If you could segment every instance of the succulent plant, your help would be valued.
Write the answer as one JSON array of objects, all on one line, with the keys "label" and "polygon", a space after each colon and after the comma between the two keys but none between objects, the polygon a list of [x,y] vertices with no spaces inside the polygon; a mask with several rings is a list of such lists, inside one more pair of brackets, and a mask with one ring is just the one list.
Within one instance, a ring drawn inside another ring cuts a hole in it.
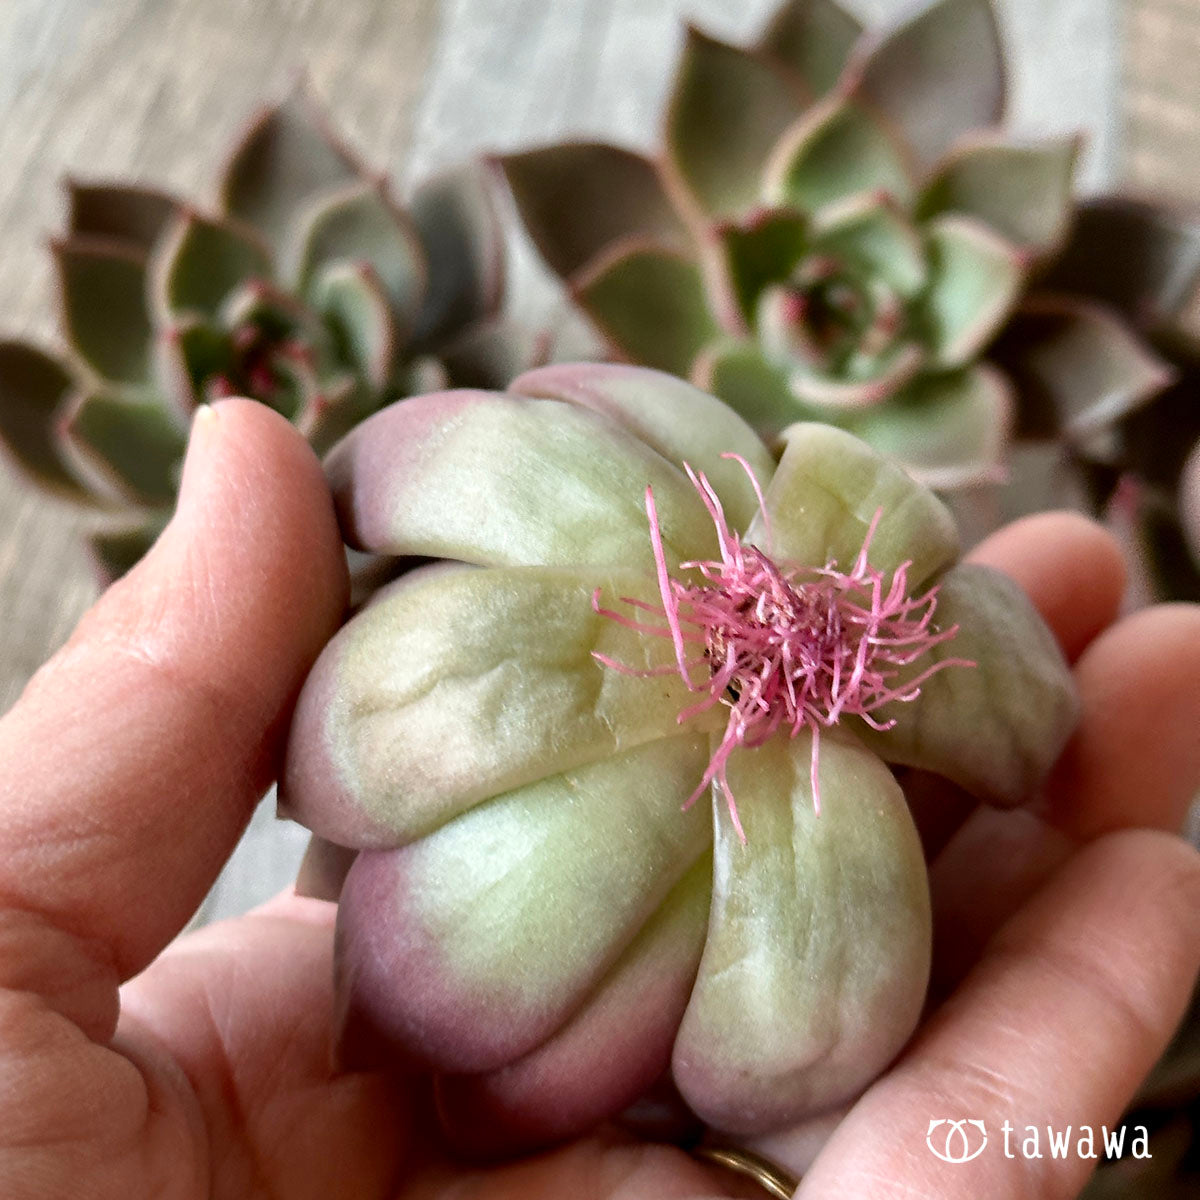
[{"label": "succulent plant", "polygon": [[69,183],[67,232],[53,242],[68,360],[63,362],[19,340],[0,343],[0,438],[34,480],[63,495],[130,516],[120,527],[105,526],[91,541],[104,574],[118,576],[143,554],[171,513],[191,411],[195,406],[234,392],[260,400],[290,418],[321,451],[364,417],[405,394],[451,383],[502,385],[507,379],[506,344],[494,321],[502,291],[502,245],[485,172],[471,167],[434,178],[417,190],[407,210],[395,204],[385,180],[365,169],[333,133],[311,98],[299,91],[283,104],[266,108],[252,121],[225,164],[215,212],[202,211],[156,189],[119,183]]},{"label": "succulent plant", "polygon": [[890,763],[929,769],[999,806],[1021,803],[1056,758],[1077,716],[1071,678],[1055,641],[1019,587],[987,567],[959,564],[955,525],[939,499],[895,465],[843,430],[806,422],[784,431],[779,461],[740,416],[669,374],[616,364],[550,366],[520,376],[507,394],[463,389],[411,399],[375,415],[333,449],[326,463],[347,540],[365,551],[432,559],[379,592],[327,646],[305,685],[294,717],[280,790],[281,810],[326,839],[325,887],[345,881],[338,910],[337,1001],[344,1063],[413,1062],[436,1073],[441,1119],[457,1145],[483,1154],[550,1142],[620,1111],[669,1067],[684,1099],[709,1124],[738,1134],[765,1130],[848,1098],[884,1068],[910,1034],[923,1004],[930,954],[930,912],[923,850]]},{"label": "succulent plant", "polygon": [[[866,31],[832,0],[789,0],[754,45],[741,49],[690,29],[666,114],[662,153],[653,159],[613,145],[573,142],[510,155],[501,160],[521,217],[544,258],[620,359],[670,371],[727,400],[767,438],[799,419],[836,423],[897,458],[932,487],[952,488],[998,477],[1011,428],[1045,421],[1040,395],[1021,395],[987,353],[1032,280],[1061,246],[1070,226],[1077,138],[1013,141],[1002,133],[1006,68],[990,0],[937,0],[891,31]],[[1075,421],[1134,407],[1166,382],[1162,366],[1108,311],[1060,298],[1039,350],[1091,363],[1073,389]]]}]

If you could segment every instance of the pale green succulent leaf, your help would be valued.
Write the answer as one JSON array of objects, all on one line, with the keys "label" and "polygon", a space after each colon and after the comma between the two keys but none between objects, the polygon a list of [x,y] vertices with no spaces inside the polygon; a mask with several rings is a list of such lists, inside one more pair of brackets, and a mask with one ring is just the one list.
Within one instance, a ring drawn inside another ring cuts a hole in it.
[{"label": "pale green succulent leaf", "polygon": [[79,502],[95,502],[93,498],[62,455],[58,434],[58,425],[66,402],[74,387],[74,381],[64,365],[35,347],[18,341],[0,341],[0,443],[20,468],[37,484],[64,498]]},{"label": "pale green succulent leaf", "polygon": [[575,142],[543,147],[499,158],[522,222],[548,266],[565,280],[574,277],[613,243],[632,237],[680,249],[688,247],[689,237],[666,192],[655,164],[643,156],[617,146],[600,143]]},{"label": "pale green succulent leaf", "polygon": [[844,77],[852,94],[882,113],[914,152],[921,171],[930,168],[963,134],[1002,123],[1005,101],[1005,70],[1003,49],[991,0],[934,0],[883,37],[861,45],[861,51],[852,57]]},{"label": "pale green succulent leaf", "polygon": [[418,187],[407,209],[422,246],[427,267],[427,283],[412,337],[419,346],[438,346],[473,323],[495,315],[501,304],[504,286],[504,252],[503,235],[493,195],[493,182],[481,164],[474,163],[433,176]]},{"label": "pale green succulent leaf", "polygon": [[852,197],[824,209],[813,219],[811,253],[836,258],[845,274],[862,279],[881,279],[898,295],[909,298],[917,294],[926,283],[928,271],[924,246],[909,217],[889,195],[866,194]]},{"label": "pale green succulent leaf", "polygon": [[577,279],[573,291],[575,299],[622,358],[685,377],[697,353],[720,332],[709,308],[702,271],[694,259],[650,242],[632,240],[616,244]]},{"label": "pale green succulent leaf", "polygon": [[817,419],[841,421],[847,417],[885,403],[913,378],[926,363],[927,355],[923,347],[914,342],[899,342],[874,359],[868,358],[854,375],[838,374],[809,367],[796,368],[789,373],[788,386],[798,401],[819,415]]},{"label": "pale green succulent leaf", "polygon": [[786,0],[771,19],[759,44],[761,50],[793,72],[813,96],[822,96],[836,83],[854,45],[862,31],[862,23],[833,0]]},{"label": "pale green succulent leaf", "polygon": [[63,328],[70,348],[99,379],[118,386],[144,384],[150,376],[152,361],[152,330],[146,291],[146,259],[140,251],[112,240],[83,237],[75,237],[52,243],[58,279]]},{"label": "pale green succulent leaf", "polygon": [[399,351],[397,332],[388,298],[378,277],[370,266],[362,262],[334,261],[319,269],[312,278],[308,289],[310,300],[332,331],[341,360],[350,363],[375,389],[382,389],[391,377]]},{"label": "pale green succulent leaf", "polygon": [[917,216],[923,220],[945,213],[956,213],[976,218],[1018,246],[1042,255],[1060,245],[1070,223],[1073,206],[1073,181],[1080,148],[1079,136],[1048,138],[1038,142],[1014,143],[989,136],[979,137],[954,149],[923,188],[917,204]]},{"label": "pale green succulent leaf", "polygon": [[369,267],[377,276],[391,309],[398,337],[407,342],[418,320],[428,280],[428,269],[420,240],[408,217],[392,204],[376,184],[358,184],[319,201],[303,215],[296,272],[299,292],[312,302],[318,272],[336,261]]},{"label": "pale green succulent leaf", "polygon": [[787,370],[766,357],[758,343],[722,338],[706,347],[693,365],[692,380],[697,386],[719,398],[766,438],[773,439],[786,427],[798,421],[822,419],[821,414],[798,400],[789,387]]},{"label": "pale green succulent leaf", "polygon": [[524,374],[513,381],[509,391],[520,395],[565,401],[590,408],[619,423],[672,463],[702,472],[713,484],[733,528],[746,529],[759,507],[754,488],[741,464],[723,456],[734,453],[744,459],[762,489],[768,485],[775,469],[775,460],[749,423],[708,393],[666,374],[618,364],[586,363],[547,366]]},{"label": "pale green succulent leaf", "polygon": [[766,166],[763,188],[766,202],[791,206],[810,214],[833,202],[866,191],[887,193],[904,205],[912,199],[916,188],[905,151],[886,127],[863,105],[834,97],[816,105],[785,133],[773,150]]},{"label": "pale green succulent leaf", "polygon": [[331,128],[311,96],[299,90],[281,104],[264,108],[251,122],[228,162],[219,190],[224,213],[263,232],[277,253],[282,253],[297,215],[318,194],[340,189],[363,176],[358,164]]},{"label": "pale green succulent leaf", "polygon": [[347,538],[360,548],[396,555],[420,555],[496,565],[622,565],[654,570],[644,495],[652,486],[668,560],[705,558],[716,548],[711,522],[684,473],[620,424],[578,405],[461,390],[412,399],[378,413],[339,446],[326,463]]},{"label": "pale green succulent leaf", "polygon": [[64,427],[64,434],[71,448],[88,468],[132,502],[149,506],[172,504],[176,491],[187,437],[178,423],[157,400],[133,399],[110,393],[95,391],[84,393],[74,402]]},{"label": "pale green succulent leaf", "polygon": [[1107,308],[1072,296],[1031,295],[1013,315],[990,353],[1016,383],[1020,400],[1018,435],[1029,438],[1054,438],[1062,436],[1078,444],[1134,411],[1167,386],[1173,378],[1170,367]]},{"label": "pale green succulent leaf", "polygon": [[976,666],[947,666],[925,681],[915,701],[895,702],[872,713],[879,720],[895,718],[895,727],[884,733],[861,728],[862,738],[888,761],[918,767],[942,775],[988,803],[1008,807],[1030,800],[1060,754],[1078,718],[1078,700],[1068,665],[1054,637],[1021,587],[1001,572],[976,564],[959,564],[941,578],[934,623],[939,630],[959,626],[958,635],[931,650],[906,670],[908,679],[938,660],[961,657]]},{"label": "pale green succulent leaf", "polygon": [[774,143],[800,114],[803,107],[800,91],[770,60],[754,51],[728,45],[689,28],[672,96],[667,109],[665,136],[667,160],[700,220],[736,216],[760,201],[758,181]]},{"label": "pale green succulent leaf", "polygon": [[758,519],[750,529],[750,540],[775,557],[809,566],[823,566],[832,560],[847,572],[856,560],[877,510],[882,512],[870,546],[870,565],[886,573],[909,561],[909,581],[915,588],[958,558],[959,542],[953,519],[939,499],[897,465],[849,433],[828,425],[804,422],[784,431],[785,450],[765,498],[770,527]]},{"label": "pale green succulent leaf", "polygon": [[160,337],[156,355],[157,379],[169,405],[184,418],[189,417],[195,406],[207,399],[206,388],[213,380],[230,376],[234,370],[233,350],[228,331],[213,321],[190,317],[168,327]]},{"label": "pale green succulent leaf", "polygon": [[270,280],[272,272],[270,253],[265,243],[250,229],[226,220],[211,219],[190,213],[177,223],[156,254],[152,271],[153,302],[159,314],[168,318],[197,317],[215,319],[231,296],[239,289],[252,282]]},{"label": "pale green succulent leaf", "polygon": [[120,578],[137,564],[151,548],[166,525],[172,510],[165,508],[153,512],[137,524],[117,529],[102,530],[88,535],[87,546],[103,587]]},{"label": "pale green succulent leaf", "polygon": [[1011,312],[1028,273],[1029,263],[1016,247],[974,220],[952,214],[936,218],[927,227],[931,280],[922,302],[922,318],[937,366],[948,368],[963,365],[979,353]]},{"label": "pale green succulent leaf", "polygon": [[[377,597],[336,636],[313,671],[298,708],[282,797],[283,808],[315,832],[348,846],[395,846],[417,838],[491,796],[678,734],[677,714],[693,699],[676,672],[639,678],[600,664],[596,652],[635,670],[670,668],[674,658],[669,638],[649,637],[593,610],[593,595],[599,587],[601,606],[621,610],[621,596],[651,601],[658,597],[654,576],[633,571],[458,567],[402,580]],[[706,747],[694,757],[698,773],[684,772],[692,785],[673,797],[674,813],[699,782],[707,759]],[[693,735],[713,727],[702,718],[685,731]]]},{"label": "pale green succulent leaf", "polygon": [[748,329],[754,322],[758,299],[766,287],[787,279],[792,270],[801,261],[809,247],[808,220],[792,209],[762,209],[740,222],[727,222],[718,229],[719,260],[716,267],[727,282],[737,306],[733,324]]},{"label": "pale green succulent leaf", "polygon": [[70,235],[115,240],[147,256],[180,211],[180,202],[168,193],[152,187],[116,183],[84,182],[72,179],[67,182],[68,200],[67,228]]},{"label": "pale green succulent leaf", "polygon": [[1015,405],[1012,386],[991,366],[977,365],[959,371],[917,376],[887,402],[846,416],[840,424],[878,451],[893,458],[918,480],[930,488],[953,489],[984,482],[994,482],[1002,477],[1008,441],[1014,421]]},{"label": "pale green succulent leaf", "polygon": [[303,403],[293,419],[296,426],[318,455],[323,455],[358,424],[378,408],[378,395],[364,385],[352,374],[348,372],[333,377],[312,381],[305,392]]},{"label": "pale green succulent leaf", "polygon": [[443,372],[442,380],[430,386],[405,385],[405,393],[412,394],[443,389],[450,386],[502,391],[519,374],[539,362],[545,361],[544,342],[540,332],[518,322],[505,312],[476,322],[439,347],[436,360],[427,356],[425,362],[438,362]]},{"label": "pale green succulent leaf", "polygon": [[926,868],[919,838],[900,788],[881,761],[852,738],[834,731],[820,736],[820,814],[816,814],[810,780],[812,735],[806,730],[792,741],[779,734],[759,748],[735,751],[727,773],[746,839],[741,843],[722,796],[715,794],[714,886],[709,931],[695,986],[673,1052],[673,1077],[692,1110],[717,1128],[740,1135],[770,1132],[854,1097],[890,1063],[915,1027],[924,999],[930,964],[931,917]]}]

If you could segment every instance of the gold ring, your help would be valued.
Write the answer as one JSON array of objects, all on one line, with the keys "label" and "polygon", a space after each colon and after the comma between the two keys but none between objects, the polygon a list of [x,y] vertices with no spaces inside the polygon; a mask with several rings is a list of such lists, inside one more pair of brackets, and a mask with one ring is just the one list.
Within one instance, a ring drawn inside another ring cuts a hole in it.
[{"label": "gold ring", "polygon": [[747,1178],[758,1184],[775,1200],[791,1200],[799,1181],[781,1168],[758,1155],[737,1148],[717,1145],[700,1145],[692,1150],[693,1155]]}]

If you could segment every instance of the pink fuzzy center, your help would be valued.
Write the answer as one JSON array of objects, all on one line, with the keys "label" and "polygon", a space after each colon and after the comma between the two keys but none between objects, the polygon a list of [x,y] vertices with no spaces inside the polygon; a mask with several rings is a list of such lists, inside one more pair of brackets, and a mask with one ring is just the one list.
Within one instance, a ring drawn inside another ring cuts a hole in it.
[{"label": "pink fuzzy center", "polygon": [[[607,668],[639,676],[678,672],[689,689],[706,695],[678,715],[680,724],[720,703],[730,709],[725,732],[685,810],[716,780],[740,839],[746,841],[727,775],[728,760],[738,746],[756,747],[781,730],[793,738],[804,728],[813,734],[810,774],[815,811],[820,812],[819,765],[820,730],[855,715],[878,731],[893,728],[896,717],[881,721],[870,714],[885,704],[914,700],[928,677],[949,666],[975,666],[969,660],[946,658],[901,682],[900,675],[923,654],[957,634],[958,626],[938,631],[932,625],[938,587],[916,597],[908,596],[907,561],[887,578],[869,563],[869,549],[883,511],[876,510],[852,569],[845,573],[833,560],[820,569],[780,564],[730,530],[718,497],[705,476],[684,465],[715,525],[721,559],[681,563],[680,570],[695,572],[701,581],[686,581],[670,576],[652,491],[648,487],[645,501],[662,605],[622,597],[623,604],[665,619],[665,625],[653,624],[600,607],[598,590],[592,599],[595,611],[639,632],[672,640],[675,666],[637,670],[598,653],[593,656]],[[749,465],[739,455],[727,454],[745,469],[758,496],[768,546],[771,532],[761,490]]]}]

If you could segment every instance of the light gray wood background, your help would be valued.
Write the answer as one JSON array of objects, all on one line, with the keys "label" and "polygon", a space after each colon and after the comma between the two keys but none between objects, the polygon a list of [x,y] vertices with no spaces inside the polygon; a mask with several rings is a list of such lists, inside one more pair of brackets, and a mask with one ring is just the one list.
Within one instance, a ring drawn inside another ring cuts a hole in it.
[{"label": "light gray wood background", "polygon": [[[54,328],[49,268],[41,243],[62,215],[58,179],[62,174],[142,176],[206,197],[224,148],[258,100],[283,93],[296,71],[305,70],[366,157],[410,181],[475,149],[507,149],[573,134],[590,134],[650,147],[679,43],[681,15],[724,37],[749,37],[774,7],[774,0],[357,0],[0,0],[0,295],[0,327],[48,339]],[[998,0],[1012,59],[1014,124],[1026,132],[1084,129],[1091,137],[1083,177],[1092,189],[1113,182],[1122,171],[1122,97],[1132,97],[1137,180],[1180,188],[1170,164],[1183,159],[1197,180],[1200,96],[1162,95],[1163,64],[1173,56],[1163,26],[1191,20],[1197,10],[1177,0]],[[76,539],[77,516],[30,494],[5,469],[0,478],[0,710],[9,706],[34,670],[64,639],[94,594]],[[301,830],[274,821],[268,799],[198,917],[203,920],[242,910],[289,883],[305,840]],[[531,317],[555,304],[555,289],[539,274],[528,246],[516,238],[513,280]],[[905,0],[847,0],[848,6],[871,20],[892,18]],[[1165,73],[1186,91],[1197,56],[1180,48]],[[1123,63],[1121,48],[1135,43],[1153,67]]]}]

